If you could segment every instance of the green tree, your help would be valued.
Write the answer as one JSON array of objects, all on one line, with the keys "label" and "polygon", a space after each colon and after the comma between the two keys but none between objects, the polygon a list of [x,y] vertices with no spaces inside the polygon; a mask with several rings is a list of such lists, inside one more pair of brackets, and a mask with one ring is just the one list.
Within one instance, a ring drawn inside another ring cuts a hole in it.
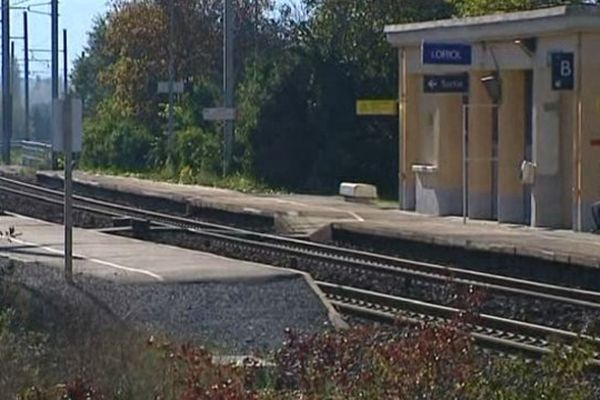
[{"label": "green tree", "polygon": [[449,0],[450,3],[455,6],[459,15],[464,16],[481,15],[496,12],[507,12],[529,10],[538,8],[562,5],[577,4],[586,3],[586,1],[576,0]]},{"label": "green tree", "polygon": [[106,45],[107,19],[107,15],[95,18],[93,26],[88,36],[87,43],[85,50],[75,61],[72,76],[72,83],[84,103],[87,116],[94,110],[103,99],[109,95],[109,88],[100,79],[102,72],[115,61],[115,57],[107,52]]},{"label": "green tree", "polygon": [[[237,171],[274,186],[331,193],[342,180],[358,180],[376,184],[385,195],[392,196],[397,190],[397,118],[358,118],[355,114],[355,100],[362,98],[397,99],[397,53],[386,41],[384,27],[388,24],[406,23],[501,11],[512,11],[552,5],[579,3],[575,1],[543,0],[302,0],[298,13],[286,5],[275,10],[275,0],[236,0],[236,68],[238,113],[235,156]],[[107,151],[121,151],[110,143],[133,147],[136,154],[149,150],[147,156],[135,158],[135,168],[165,168],[193,182],[193,175],[217,173],[222,143],[219,125],[202,121],[202,109],[221,104],[222,36],[222,0],[175,0],[174,41],[169,41],[169,0],[113,0],[111,10],[96,22],[85,53],[77,62],[73,77],[75,85],[84,98],[89,122],[86,126],[86,144],[92,147],[83,154],[87,164],[102,167],[116,163],[124,168],[127,157],[103,155]],[[176,105],[176,137],[169,143],[164,135],[167,111],[166,95],[157,93],[157,82],[168,80],[168,66],[172,49],[176,79],[195,87],[178,98]]]},{"label": "green tree", "polygon": [[[247,81],[241,89],[240,111],[246,120],[242,124],[242,138],[249,138],[245,165],[251,165],[250,171],[272,184],[296,189],[332,192],[341,180],[362,180],[376,184],[390,195],[395,192],[395,178],[397,167],[397,123],[395,119],[358,119],[355,114],[355,101],[359,98],[397,98],[397,59],[395,51],[386,41],[383,29],[386,24],[449,17],[453,10],[444,0],[391,0],[356,2],[341,0],[305,0],[304,5],[307,19],[298,21],[289,16],[280,24],[291,27],[292,40],[283,51],[263,65],[255,83]],[[259,99],[259,103],[244,107],[251,98]],[[250,110],[251,118],[243,113]]]},{"label": "green tree", "polygon": [[[87,146],[101,146],[85,152],[84,159],[88,165],[100,166],[108,162],[109,158],[100,156],[107,148],[103,145],[114,133],[114,124],[120,121],[126,125],[134,120],[153,136],[153,156],[147,159],[153,165],[165,167],[169,152],[184,148],[180,146],[167,147],[162,133],[166,124],[166,95],[157,93],[157,83],[168,79],[168,68],[171,51],[174,62],[176,79],[185,81],[189,86],[208,87],[220,86],[222,47],[222,0],[175,0],[173,41],[169,41],[169,0],[144,0],[136,1],[114,0],[110,11],[96,22],[89,38],[86,53],[77,60],[74,73],[74,84],[84,99],[87,118],[95,121],[101,130],[86,123]],[[259,59],[256,50],[263,47],[268,48],[271,42],[277,40],[273,20],[268,16],[273,6],[273,0],[258,0],[250,1],[236,0],[238,28],[237,34],[239,77],[243,80],[244,62],[252,56]],[[202,108],[220,104],[220,92],[210,96],[210,102],[199,101],[200,89],[177,98],[177,131],[188,132],[186,137],[191,138],[189,132],[202,132],[210,135],[215,126],[203,124]],[[197,163],[193,165],[213,165],[210,163]],[[182,159],[173,155],[172,160]],[[202,127],[200,131],[192,129]],[[108,117],[110,121],[101,120]]]}]

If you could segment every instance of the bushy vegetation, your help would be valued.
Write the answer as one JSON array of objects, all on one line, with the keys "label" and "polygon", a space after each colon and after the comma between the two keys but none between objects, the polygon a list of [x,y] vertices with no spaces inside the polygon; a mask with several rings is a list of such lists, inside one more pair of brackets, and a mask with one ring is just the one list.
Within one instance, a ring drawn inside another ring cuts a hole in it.
[{"label": "bushy vegetation", "polygon": [[[515,400],[519,399],[576,400],[593,399],[597,388],[589,367],[595,348],[583,343],[570,347],[558,346],[541,362],[489,354],[477,349],[465,328],[478,314],[473,311],[445,324],[402,325],[381,327],[365,325],[343,330],[309,334],[289,331],[285,342],[274,352],[259,355],[265,362],[254,359],[235,365],[225,362],[221,354],[195,344],[184,344],[164,336],[164,332],[149,332],[128,324],[114,315],[111,310],[87,289],[84,281],[66,287],[55,273],[47,283],[48,290],[33,289],[19,277],[24,264],[0,260],[0,398],[24,400],[206,400],[371,399],[418,399]],[[476,309],[480,295],[467,296],[466,307]]]},{"label": "bushy vegetation", "polygon": [[[500,11],[509,11],[576,2],[555,0],[382,0],[356,1],[334,0],[299,0],[286,5],[270,0],[236,0],[236,27],[237,122],[233,174],[262,186],[280,187],[294,190],[332,192],[341,180],[358,180],[377,184],[384,195],[391,196],[397,192],[397,121],[393,118],[359,118],[355,116],[355,100],[361,98],[397,98],[397,56],[385,39],[383,29],[386,24],[420,21]],[[177,116],[174,138],[167,139],[167,95],[157,93],[157,82],[167,80],[169,48],[168,33],[168,2],[160,0],[113,0],[110,11],[98,19],[90,35],[86,54],[77,60],[73,76],[74,85],[84,100],[86,108],[84,167],[118,172],[139,171],[186,182],[215,183],[222,172],[222,129],[219,123],[207,123],[202,120],[202,108],[222,105],[221,89],[222,0],[175,0],[174,60],[177,80],[186,82],[187,92],[177,99],[174,112]]]},{"label": "bushy vegetation", "polygon": [[[130,334],[111,335],[83,348],[65,346],[60,349],[63,353],[59,358],[44,334],[23,331],[15,322],[15,313],[4,309],[0,322],[0,354],[2,358],[0,388],[4,394],[19,393],[15,398],[25,400],[110,400],[133,399],[190,400],[364,399],[495,399],[502,400],[519,399],[580,400],[593,398],[593,388],[585,373],[591,354],[585,346],[572,348],[559,347],[541,363],[517,359],[486,356],[474,349],[471,339],[462,331],[459,322],[445,326],[424,326],[411,333],[373,327],[362,327],[316,335],[289,334],[289,339],[267,365],[253,360],[237,365],[219,362],[209,351],[201,347],[173,344],[166,340],[152,337],[145,340]],[[62,383],[48,383],[52,377],[60,376],[69,360],[82,358],[94,359],[95,364],[81,362],[81,378]],[[59,365],[47,361],[61,359]]]}]

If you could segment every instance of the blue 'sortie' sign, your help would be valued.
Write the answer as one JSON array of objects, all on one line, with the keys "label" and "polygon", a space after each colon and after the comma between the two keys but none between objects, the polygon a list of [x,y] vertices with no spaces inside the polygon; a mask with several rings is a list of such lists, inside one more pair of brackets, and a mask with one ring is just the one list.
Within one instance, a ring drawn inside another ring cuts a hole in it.
[{"label": "blue 'sortie' sign", "polygon": [[422,47],[422,60],[423,64],[436,64],[459,65],[472,65],[472,46],[468,44],[454,43],[439,43],[423,42]]},{"label": "blue 'sortie' sign", "polygon": [[424,75],[423,82],[423,89],[425,93],[469,93],[469,76],[467,72],[463,74],[437,75]]}]

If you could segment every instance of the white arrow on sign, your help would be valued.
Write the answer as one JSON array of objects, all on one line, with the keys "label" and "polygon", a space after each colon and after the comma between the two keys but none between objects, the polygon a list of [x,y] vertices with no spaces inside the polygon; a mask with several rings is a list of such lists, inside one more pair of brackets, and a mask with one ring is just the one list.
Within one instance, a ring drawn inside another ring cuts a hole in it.
[{"label": "white arrow on sign", "polygon": [[428,81],[428,85],[431,90],[434,90],[437,86],[437,82],[434,80],[432,79]]}]

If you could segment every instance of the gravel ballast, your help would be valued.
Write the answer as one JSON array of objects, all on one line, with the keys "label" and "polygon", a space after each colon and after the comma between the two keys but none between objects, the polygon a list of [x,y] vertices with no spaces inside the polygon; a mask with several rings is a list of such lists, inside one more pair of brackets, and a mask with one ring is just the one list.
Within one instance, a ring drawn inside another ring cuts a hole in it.
[{"label": "gravel ballast", "polygon": [[77,276],[75,285],[65,284],[61,269],[34,263],[21,263],[2,259],[0,263],[2,269],[0,273],[6,298],[6,293],[18,293],[19,303],[27,302],[32,318],[39,319],[38,323],[52,329],[77,326],[77,321],[70,321],[79,314],[91,318],[80,329],[93,330],[93,325],[120,324],[141,328],[149,333],[166,336],[175,340],[211,346],[229,354],[261,354],[280,347],[286,338],[286,329],[305,332],[316,332],[330,328],[327,309],[302,276],[252,283],[232,282],[132,284],[118,283],[87,276]]}]

